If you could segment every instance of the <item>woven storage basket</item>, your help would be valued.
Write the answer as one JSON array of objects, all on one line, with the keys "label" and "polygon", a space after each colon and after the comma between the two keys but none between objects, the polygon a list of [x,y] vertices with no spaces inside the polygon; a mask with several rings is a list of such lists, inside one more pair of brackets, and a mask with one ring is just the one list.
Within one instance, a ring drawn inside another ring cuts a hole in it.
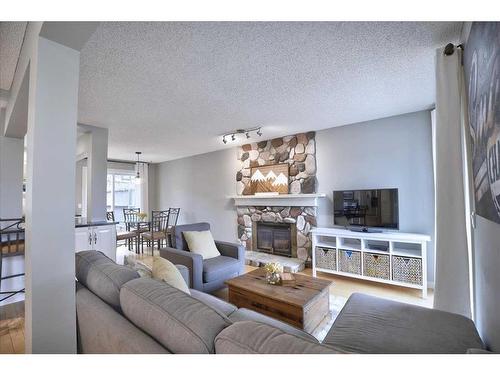
[{"label": "woven storage basket", "polygon": [[337,269],[336,260],[337,256],[336,255],[336,250],[328,248],[316,247],[315,253],[315,257],[316,267],[326,269],[335,270]]},{"label": "woven storage basket", "polygon": [[343,272],[355,274],[361,275],[361,252],[352,250],[345,250],[339,249],[339,270]]},{"label": "woven storage basket", "polygon": [[363,253],[363,272],[365,276],[367,276],[386,280],[390,279],[390,260],[389,255],[378,254],[372,253]]},{"label": "woven storage basket", "polygon": [[393,280],[406,283],[422,285],[422,261],[420,258],[416,258],[399,256],[393,256]]}]

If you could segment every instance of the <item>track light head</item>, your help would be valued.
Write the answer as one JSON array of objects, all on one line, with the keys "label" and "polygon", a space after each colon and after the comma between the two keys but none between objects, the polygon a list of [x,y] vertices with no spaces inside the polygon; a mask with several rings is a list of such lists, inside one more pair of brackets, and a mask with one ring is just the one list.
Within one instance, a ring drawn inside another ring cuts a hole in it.
[{"label": "track light head", "polygon": [[246,132],[246,137],[247,139],[251,137],[250,136],[249,132]]},{"label": "track light head", "polygon": [[262,136],[261,128],[260,127],[257,131],[257,135]]},{"label": "track light head", "polygon": [[222,140],[224,144],[227,144],[227,140],[226,140],[225,136],[223,136],[223,140]]},{"label": "track light head", "polygon": [[235,141],[236,140],[235,135],[236,134],[232,134],[231,139],[233,141]]}]

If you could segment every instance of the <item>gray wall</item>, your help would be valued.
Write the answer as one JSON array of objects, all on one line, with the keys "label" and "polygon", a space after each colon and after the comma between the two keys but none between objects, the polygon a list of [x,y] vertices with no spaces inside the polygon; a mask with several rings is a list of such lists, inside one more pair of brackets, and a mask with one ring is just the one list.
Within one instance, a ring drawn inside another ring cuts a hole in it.
[{"label": "gray wall", "polygon": [[[327,198],[322,199],[318,212],[318,226],[333,227],[332,191],[337,189],[391,187],[399,188],[401,231],[425,233],[433,236],[434,226],[434,202],[430,112],[425,111],[400,116],[318,131],[316,135],[318,192],[327,193]],[[163,209],[172,206],[181,207],[180,223],[208,221],[212,224],[215,238],[233,241],[237,239],[237,217],[233,204],[226,196],[235,194],[235,174],[238,168],[236,148],[228,149],[173,161],[161,163],[156,166],[156,209]],[[429,281],[434,282],[434,259],[433,242],[429,248]]]},{"label": "gray wall", "polygon": [[157,209],[164,209],[170,207],[181,207],[179,223],[189,223],[205,221],[211,223],[211,230],[216,240],[237,241],[237,218],[233,202],[227,196],[236,194],[236,183],[235,176],[239,164],[235,147],[227,150],[218,151],[158,164],[156,168],[156,184],[157,196],[155,200]]},{"label": "gray wall", "polygon": [[[332,191],[346,189],[399,188],[399,205],[400,231],[429,234],[434,238],[434,194],[430,111],[422,111],[388,118],[318,131],[316,136],[317,142],[317,164],[318,192],[327,193],[327,198],[321,199],[318,211],[318,227],[333,227],[333,214]],[[434,279],[434,248],[432,240],[428,253],[428,280],[432,283]]]}]

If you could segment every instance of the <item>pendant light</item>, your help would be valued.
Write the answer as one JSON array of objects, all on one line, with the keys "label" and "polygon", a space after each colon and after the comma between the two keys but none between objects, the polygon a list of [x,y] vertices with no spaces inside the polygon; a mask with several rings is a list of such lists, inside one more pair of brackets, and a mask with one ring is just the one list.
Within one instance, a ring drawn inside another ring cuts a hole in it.
[{"label": "pendant light", "polygon": [[140,169],[140,158],[141,152],[135,152],[137,156],[136,169],[135,183],[138,184],[142,183],[141,182]]}]

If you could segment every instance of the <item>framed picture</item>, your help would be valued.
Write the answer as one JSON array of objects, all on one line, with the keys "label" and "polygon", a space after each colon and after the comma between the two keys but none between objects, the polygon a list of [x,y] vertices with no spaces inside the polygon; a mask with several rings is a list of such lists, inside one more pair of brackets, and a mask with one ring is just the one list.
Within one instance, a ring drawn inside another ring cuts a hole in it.
[{"label": "framed picture", "polygon": [[251,168],[250,188],[251,194],[262,193],[271,193],[288,194],[289,180],[289,167],[288,163],[268,165]]},{"label": "framed picture", "polygon": [[472,142],[472,169],[474,184],[475,209],[477,214],[487,219],[500,224],[500,86],[500,22],[474,22],[464,50],[464,66],[468,96],[468,110],[470,131]]}]

